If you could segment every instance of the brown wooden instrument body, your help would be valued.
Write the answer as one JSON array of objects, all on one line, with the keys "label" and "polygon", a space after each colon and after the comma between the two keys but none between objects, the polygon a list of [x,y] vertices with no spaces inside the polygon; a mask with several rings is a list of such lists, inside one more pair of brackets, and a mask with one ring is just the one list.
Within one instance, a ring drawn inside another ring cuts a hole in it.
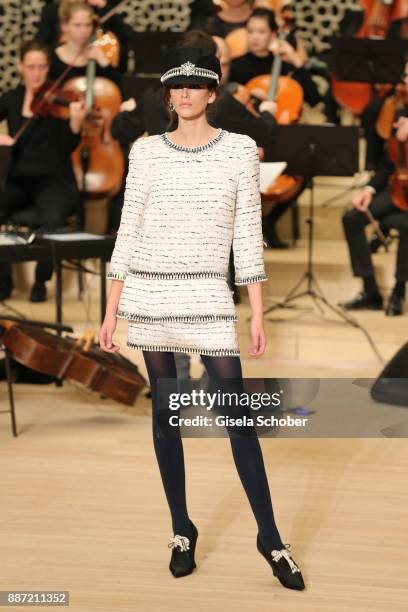
[{"label": "brown wooden instrument body", "polygon": [[119,64],[120,58],[120,45],[119,41],[117,37],[113,32],[109,31],[103,31],[102,27],[97,27],[95,34],[95,39],[94,44],[100,47],[112,67],[117,68]]},{"label": "brown wooden instrument body", "polygon": [[35,93],[31,106],[31,110],[35,116],[52,116],[61,119],[69,119],[69,106],[71,102],[78,101],[83,97],[80,94],[73,91],[66,91],[61,88],[55,88],[55,83],[48,81]]},{"label": "brown wooden instrument body", "polygon": [[388,141],[388,149],[390,158],[394,163],[395,169],[391,179],[391,197],[394,205],[401,210],[408,211],[408,139],[404,142],[399,141],[397,138],[393,137]]},{"label": "brown wooden instrument body", "polygon": [[92,343],[88,346],[81,345],[74,338],[63,338],[27,324],[13,322],[6,319],[0,319],[1,336],[4,344],[9,351],[14,360],[33,370],[61,379],[73,380],[88,389],[127,405],[133,405],[139,394],[146,384],[146,380],[141,375],[135,365],[118,354],[105,353],[96,345]]},{"label": "brown wooden instrument body", "polygon": [[[113,139],[110,133],[110,127],[113,119],[120,110],[121,98],[120,90],[111,80],[101,77],[95,77],[93,84],[93,107],[98,113],[89,112],[84,122],[81,137],[81,142],[72,155],[73,166],[78,188],[92,198],[111,197],[117,193],[121,187],[124,170],[124,159],[119,143]],[[87,77],[77,77],[64,82],[63,91],[70,91],[84,98],[87,91]],[[84,147],[88,152],[88,165],[84,176],[81,158]]]},{"label": "brown wooden instrument body", "polygon": [[387,141],[391,136],[394,119],[397,109],[401,108],[408,103],[408,97],[405,85],[401,84],[397,84],[394,95],[387,97],[384,102],[376,122],[376,130],[380,137]]},{"label": "brown wooden instrument body", "polygon": [[[297,81],[289,77],[280,76],[278,80],[278,88],[275,100],[277,107],[275,115],[277,122],[283,124],[295,122],[299,119],[302,109],[304,97],[303,90]],[[271,75],[265,74],[254,77],[244,85],[250,93],[255,89],[259,88],[268,93],[269,88],[271,81]]]}]

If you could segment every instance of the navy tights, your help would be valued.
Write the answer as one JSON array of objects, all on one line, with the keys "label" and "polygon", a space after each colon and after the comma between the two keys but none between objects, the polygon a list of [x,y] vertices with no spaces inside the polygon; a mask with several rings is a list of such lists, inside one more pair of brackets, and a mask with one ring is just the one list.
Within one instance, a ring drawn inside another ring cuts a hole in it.
[{"label": "navy tights", "polygon": [[[177,378],[175,361],[173,352],[143,351],[152,392],[153,430],[153,438],[155,451],[167,500],[170,509],[174,534],[191,535],[186,499],[184,454],[181,436],[173,433],[171,437],[156,437],[156,421],[154,417],[157,412],[157,378]],[[280,549],[285,548],[275,523],[270,493],[261,449],[258,437],[242,432],[239,427],[233,428],[227,427],[235,465],[256,520],[261,541],[266,550]],[[241,363],[239,356],[212,356],[202,355],[201,357],[210,379],[242,379]],[[233,416],[233,407],[228,407],[228,414]]]}]

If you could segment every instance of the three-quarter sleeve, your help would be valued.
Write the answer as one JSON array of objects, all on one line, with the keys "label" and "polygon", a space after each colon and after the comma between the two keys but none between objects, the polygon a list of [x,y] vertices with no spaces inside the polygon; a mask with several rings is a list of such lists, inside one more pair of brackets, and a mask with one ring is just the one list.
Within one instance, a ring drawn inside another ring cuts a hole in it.
[{"label": "three-quarter sleeve", "polygon": [[148,193],[148,174],[146,162],[145,147],[141,146],[140,141],[136,141],[131,150],[129,157],[129,167],[126,182],[125,192],[120,224],[117,234],[114,249],[111,256],[110,269],[106,277],[118,280],[125,280],[128,269],[130,265],[132,254],[137,243],[139,230],[142,219],[144,206]]},{"label": "three-quarter sleeve", "polygon": [[234,257],[235,277],[235,285],[244,285],[268,280],[265,270],[263,251],[262,216],[262,209],[260,191],[259,160],[256,142],[248,136],[243,147],[241,164],[239,172],[237,190],[235,210],[233,240],[232,244]]}]

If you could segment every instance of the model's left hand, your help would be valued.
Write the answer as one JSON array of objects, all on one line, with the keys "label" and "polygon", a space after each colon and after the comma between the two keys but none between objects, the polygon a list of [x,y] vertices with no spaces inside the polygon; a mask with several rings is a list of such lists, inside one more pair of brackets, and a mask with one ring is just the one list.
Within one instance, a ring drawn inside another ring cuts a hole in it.
[{"label": "model's left hand", "polygon": [[249,354],[253,356],[259,356],[264,354],[266,343],[266,337],[263,325],[263,318],[255,317],[253,316],[251,319],[251,323],[250,328],[252,344],[248,350]]}]

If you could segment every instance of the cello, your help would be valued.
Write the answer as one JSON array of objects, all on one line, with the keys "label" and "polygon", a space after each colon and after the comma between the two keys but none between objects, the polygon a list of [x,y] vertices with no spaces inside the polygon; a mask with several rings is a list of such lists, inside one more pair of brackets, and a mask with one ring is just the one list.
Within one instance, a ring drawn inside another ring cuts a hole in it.
[{"label": "cello", "polygon": [[113,119],[120,110],[121,94],[117,85],[108,79],[95,76],[96,68],[96,60],[90,60],[87,67],[86,76],[73,78],[65,82],[62,88],[62,92],[70,92],[85,98],[85,105],[88,112],[84,122],[80,144],[72,155],[73,169],[79,189],[90,198],[111,197],[117,194],[121,186],[124,170],[124,160],[119,143],[110,135],[110,127]]},{"label": "cello", "polygon": [[26,367],[42,374],[48,375],[60,380],[69,380],[77,383],[87,389],[97,393],[102,397],[108,397],[114,400],[127,405],[133,405],[142,389],[146,386],[147,382],[138,370],[137,366],[118,353],[114,354],[104,352],[95,344],[93,332],[87,332],[79,338],[63,337],[47,332],[44,327],[54,327],[40,322],[22,320],[12,317],[0,317],[0,340],[14,360]]}]

